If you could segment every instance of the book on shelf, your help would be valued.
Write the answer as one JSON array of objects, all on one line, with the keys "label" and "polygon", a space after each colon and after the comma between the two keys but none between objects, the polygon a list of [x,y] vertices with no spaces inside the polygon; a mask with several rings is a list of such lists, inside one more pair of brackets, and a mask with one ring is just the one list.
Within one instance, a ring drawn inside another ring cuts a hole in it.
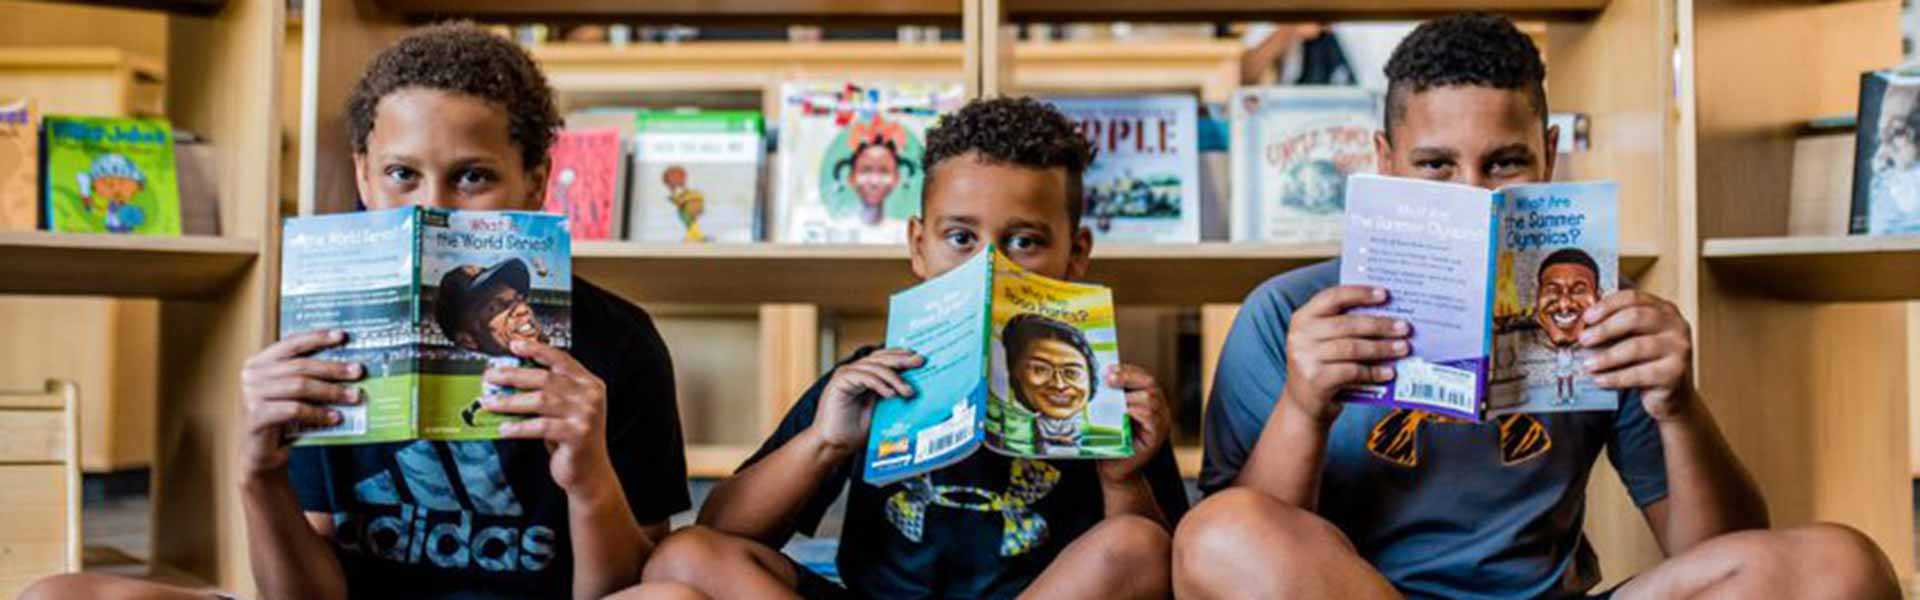
[{"label": "book on shelf", "polygon": [[747,243],[759,240],[761,175],[765,152],[761,115],[756,111],[695,111],[677,110],[641,112],[635,134],[632,189],[633,239],[651,242],[708,242]]},{"label": "book on shelf", "polygon": [[1337,395],[1341,401],[1408,408],[1475,422],[1503,414],[1617,409],[1618,392],[1599,388],[1581,366],[1594,351],[1577,343],[1586,326],[1581,314],[1618,286],[1619,247],[1617,186],[1611,182],[1546,183],[1510,186],[1495,190],[1422,180],[1358,174],[1348,180],[1346,224],[1340,263],[1341,284],[1383,287],[1390,293],[1387,304],[1353,311],[1399,319],[1411,324],[1410,356],[1394,361],[1395,377],[1390,383],[1348,386]]},{"label": "book on shelf", "polygon": [[1380,96],[1360,88],[1328,86],[1277,86],[1246,88],[1237,91],[1231,104],[1232,200],[1231,239],[1236,242],[1304,243],[1334,241],[1340,239],[1346,177],[1359,173],[1372,173],[1378,169],[1373,137],[1380,128]]},{"label": "book on shelf", "polygon": [[1909,70],[1872,71],[1862,74],[1855,152],[1849,233],[1871,235],[1920,233],[1920,67]]},{"label": "book on shelf", "polygon": [[174,151],[174,133],[166,120],[156,119],[47,115],[44,119],[43,145],[44,175],[42,209],[47,231],[61,232],[125,233],[172,236],[181,234],[181,210]]},{"label": "book on shelf", "polygon": [[1129,243],[1196,243],[1200,240],[1201,218],[1197,100],[1186,93],[1137,96],[1074,96],[1045,98],[1065,114],[1096,149],[1095,159],[1082,176],[1082,222],[1099,240]]},{"label": "book on shelf", "polygon": [[616,240],[622,238],[626,220],[624,199],[627,153],[623,130],[617,127],[567,128],[558,133],[550,151],[550,164],[542,211],[565,216],[572,238],[584,240]]},{"label": "book on shelf", "polygon": [[176,131],[174,146],[181,204],[182,232],[189,235],[220,236],[220,190],[216,165],[217,156],[213,145],[198,135],[185,131]]},{"label": "book on shelf", "polygon": [[925,174],[925,132],[941,114],[957,109],[964,100],[964,88],[958,83],[847,83],[787,82],[781,88],[777,191],[772,232],[774,241],[786,243],[904,243],[907,220],[918,214]]},{"label": "book on shelf", "polygon": [[35,104],[30,98],[0,98],[0,231],[30,231],[38,226],[38,188],[40,117]]},{"label": "book on shelf", "polygon": [[497,440],[499,425],[512,417],[483,410],[480,398],[514,392],[482,382],[483,371],[494,366],[534,366],[508,351],[513,341],[536,340],[563,349],[571,346],[571,242],[565,217],[542,212],[488,212],[409,207],[387,210],[293,218],[283,224],[280,329],[284,336],[322,329],[346,330],[346,344],[317,353],[316,358],[362,364],[367,375],[353,384],[363,394],[361,403],[334,407],[343,417],[336,425],[301,429],[297,445],[338,445],[414,440]]},{"label": "book on shelf", "polygon": [[1027,271],[989,246],[960,267],[892,296],[888,308],[887,347],[911,349],[925,359],[923,366],[901,373],[916,392],[914,398],[883,398],[874,404],[863,478],[879,486],[958,463],[982,447],[1008,456],[1055,459],[1131,457],[1132,433],[1123,391],[1105,385],[1101,373],[1119,360],[1111,290],[1100,286],[1055,280]]}]

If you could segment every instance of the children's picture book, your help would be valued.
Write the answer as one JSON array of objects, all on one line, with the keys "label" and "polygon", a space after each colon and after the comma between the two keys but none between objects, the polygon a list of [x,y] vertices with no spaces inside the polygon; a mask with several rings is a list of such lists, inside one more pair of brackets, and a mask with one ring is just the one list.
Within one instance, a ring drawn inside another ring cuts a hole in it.
[{"label": "children's picture book", "polygon": [[0,98],[0,231],[29,231],[38,228],[38,188],[40,117],[32,100],[28,98]]},{"label": "children's picture book", "polygon": [[935,470],[963,460],[984,445],[992,451],[1015,457],[1058,459],[1131,457],[1132,433],[1123,391],[1105,385],[1101,374],[1119,361],[1112,295],[1106,287],[1055,280],[1031,273],[989,247],[951,271],[891,297],[888,310],[887,347],[912,349],[926,360],[923,366],[901,374],[917,393],[913,398],[885,398],[874,404],[864,479],[879,486]]},{"label": "children's picture book", "polygon": [[545,190],[543,212],[565,215],[573,238],[587,240],[616,240],[622,238],[625,221],[624,200],[626,165],[625,139],[619,128],[562,129],[558,134],[550,151],[550,167]]},{"label": "children's picture book", "polygon": [[1349,175],[1377,171],[1374,135],[1381,128],[1379,95],[1364,89],[1340,86],[1242,87],[1231,102],[1232,203],[1231,240],[1239,242],[1311,243],[1339,240],[1343,221],[1345,181]]},{"label": "children's picture book", "polygon": [[1600,389],[1580,367],[1590,352],[1577,343],[1586,326],[1580,315],[1618,287],[1618,190],[1613,182],[1548,183],[1511,186],[1494,191],[1463,185],[1359,174],[1347,181],[1347,227],[1341,255],[1341,284],[1385,287],[1389,292],[1389,303],[1355,312],[1386,316],[1410,322],[1412,355],[1394,362],[1396,380],[1386,385],[1351,386],[1339,394],[1340,400],[1407,408],[1474,421],[1511,413],[1615,410],[1618,392]]},{"label": "children's picture book", "polygon": [[1139,243],[1172,242],[1196,243],[1200,238],[1201,221],[1197,99],[1184,93],[1141,96],[1059,97],[1046,99],[1074,122],[1075,128],[1096,147],[1096,158],[1083,175],[1083,222],[1100,240]]},{"label": "children's picture book", "polygon": [[918,214],[926,167],[924,163],[925,133],[940,115],[958,108],[965,98],[960,83],[832,83],[788,82],[781,90],[778,164],[779,182],[773,230],[775,241],[787,243],[905,243],[907,220]]},{"label": "children's picture book", "polygon": [[1920,233],[1920,68],[1906,71],[1880,71],[1863,73],[1861,81],[1850,226],[1850,233],[1875,235]]},{"label": "children's picture book", "polygon": [[633,239],[651,242],[706,242],[749,243],[759,239],[759,179],[766,153],[761,118],[757,111],[695,111],[647,111],[639,114],[636,131],[632,189]]},{"label": "children's picture book", "polygon": [[181,212],[174,153],[174,136],[169,122],[158,119],[65,116],[47,115],[44,124],[44,203],[47,230],[58,232],[115,233],[176,236],[181,233]]},{"label": "children's picture book", "polygon": [[344,415],[339,425],[299,430],[297,445],[359,444],[419,439],[446,440],[498,439],[498,426],[509,418],[480,408],[482,396],[508,394],[513,390],[484,384],[482,375],[490,366],[534,366],[509,352],[513,341],[537,341],[561,348],[571,347],[571,242],[565,217],[542,212],[489,212],[410,207],[397,209],[287,219],[283,226],[280,330],[284,336],[321,329],[347,330],[347,344],[318,353],[317,358],[363,364],[367,375],[355,385],[364,393],[361,404],[333,407]]}]

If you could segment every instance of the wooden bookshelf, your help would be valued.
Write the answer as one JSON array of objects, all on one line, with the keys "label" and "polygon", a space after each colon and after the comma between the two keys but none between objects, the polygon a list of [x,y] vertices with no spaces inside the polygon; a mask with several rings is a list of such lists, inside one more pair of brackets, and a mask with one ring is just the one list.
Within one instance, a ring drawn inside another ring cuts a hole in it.
[{"label": "wooden bookshelf", "polygon": [[187,236],[172,238],[99,234],[61,234],[42,232],[0,232],[0,254],[8,258],[0,263],[0,294],[73,294],[186,299],[204,299],[225,292],[250,267],[260,251],[257,240],[219,237]]},{"label": "wooden bookshelf", "polygon": [[618,0],[553,0],[538,2],[519,0],[374,0],[380,11],[415,19],[449,16],[523,20],[607,17],[611,16],[666,23],[752,22],[779,23],[822,21],[830,19],[836,22],[918,22],[959,20],[963,14],[962,0],[656,0],[645,2],[629,2]]},{"label": "wooden bookshelf", "polygon": [[[963,16],[963,3],[956,0],[727,0],[719,2],[676,0],[636,3],[613,0],[559,0],[535,3],[516,0],[375,0],[382,10],[414,18],[455,15],[494,18],[583,18],[613,16],[669,22],[698,23],[720,21],[801,21],[850,19],[887,21],[957,19]],[[1412,18],[1471,10],[1565,18],[1589,17],[1607,7],[1608,0],[1207,0],[1172,3],[1149,0],[1124,0],[1094,3],[1071,0],[1006,0],[1008,18],[1026,20],[1284,19]]]},{"label": "wooden bookshelf", "polygon": [[1920,236],[1844,236],[1836,237],[1764,237],[1707,239],[1702,253],[1710,267],[1733,287],[1784,299],[1818,302],[1872,302],[1920,300]]},{"label": "wooden bookshelf", "polygon": [[227,4],[227,0],[52,0],[58,3],[134,9],[190,16],[205,17],[219,14]]}]

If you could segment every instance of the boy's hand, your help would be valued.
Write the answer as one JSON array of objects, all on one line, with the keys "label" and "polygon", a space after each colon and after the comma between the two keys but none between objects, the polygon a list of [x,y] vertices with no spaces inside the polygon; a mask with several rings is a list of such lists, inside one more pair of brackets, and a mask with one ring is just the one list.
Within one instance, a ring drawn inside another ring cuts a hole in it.
[{"label": "boy's hand", "polygon": [[1582,314],[1586,327],[1579,339],[1580,346],[1591,349],[1610,346],[1591,355],[1584,365],[1586,372],[1593,375],[1595,384],[1605,389],[1640,389],[1644,409],[1657,421],[1665,421],[1684,414],[1688,408],[1692,346],[1690,325],[1673,304],[1651,294],[1635,290],[1625,290],[1610,294]]},{"label": "boy's hand", "polygon": [[881,349],[859,360],[837,368],[823,390],[818,402],[813,424],[826,444],[835,451],[851,452],[865,444],[871,422],[871,402],[872,398],[913,397],[915,392],[898,372],[924,365],[924,358],[908,349]]},{"label": "boy's hand", "polygon": [[1295,410],[1323,425],[1331,425],[1342,408],[1332,399],[1342,386],[1360,383],[1386,383],[1394,378],[1393,368],[1379,363],[1408,356],[1410,348],[1406,338],[1411,335],[1411,327],[1403,321],[1379,316],[1346,314],[1350,309],[1385,304],[1388,299],[1386,289],[1348,284],[1323,290],[1295,312],[1290,321],[1286,343],[1287,370],[1285,387],[1276,408]]},{"label": "boy's hand", "polygon": [[344,331],[328,330],[296,334],[271,345],[248,359],[241,374],[247,433],[241,445],[243,467],[250,477],[284,469],[289,461],[287,430],[293,425],[326,426],[339,423],[343,415],[327,406],[359,403],[362,397],[358,388],[339,384],[361,379],[365,374],[364,366],[358,364],[305,358],[313,353],[345,343],[346,335]]},{"label": "boy's hand", "polygon": [[1172,427],[1162,392],[1153,376],[1137,366],[1121,364],[1108,369],[1105,384],[1125,391],[1127,413],[1135,428],[1132,444],[1134,453],[1132,457],[1098,461],[1098,469],[1103,480],[1109,482],[1121,482],[1139,475],[1166,443]]},{"label": "boy's hand", "polygon": [[509,415],[523,415],[531,418],[502,423],[499,430],[504,439],[544,439],[551,456],[550,473],[555,483],[570,495],[595,492],[617,484],[606,447],[606,390],[604,382],[581,365],[566,352],[542,343],[517,340],[510,347],[515,355],[535,361],[548,368],[498,367],[489,369],[483,377],[487,383],[514,388],[514,395],[483,397],[482,406],[488,411]]}]

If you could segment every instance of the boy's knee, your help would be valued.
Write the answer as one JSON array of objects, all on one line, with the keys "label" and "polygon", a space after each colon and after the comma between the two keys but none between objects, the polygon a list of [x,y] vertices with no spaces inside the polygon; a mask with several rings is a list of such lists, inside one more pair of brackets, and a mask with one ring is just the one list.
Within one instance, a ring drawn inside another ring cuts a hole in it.
[{"label": "boy's knee", "polygon": [[1789,547],[1787,554],[1791,564],[1779,566],[1782,570],[1801,569],[1799,580],[1826,587],[1824,597],[1871,598],[1899,598],[1898,580],[1887,557],[1871,539],[1857,530],[1839,524],[1817,524],[1781,532]]},{"label": "boy's knee", "polygon": [[697,580],[707,569],[725,563],[732,554],[737,554],[727,535],[707,527],[695,525],[674,532],[659,544],[648,559],[643,570],[643,580],[649,582],[678,582],[685,583]]},{"label": "boy's knee", "polygon": [[1308,556],[1335,548],[1350,547],[1342,533],[1330,523],[1308,511],[1276,500],[1259,492],[1238,487],[1214,494],[1193,508],[1179,525],[1173,540],[1174,568],[1189,577],[1219,579],[1211,576],[1240,571],[1235,567],[1246,561],[1255,561],[1264,569],[1283,569],[1292,557]]},{"label": "boy's knee", "polygon": [[105,598],[164,598],[185,597],[197,595],[183,590],[171,590],[133,580],[120,579],[103,575],[80,573],[70,573],[50,576],[37,580],[17,597],[21,600],[71,600]]},{"label": "boy's knee", "polygon": [[96,595],[92,589],[86,576],[78,574],[63,574],[42,578],[36,581],[21,593],[18,600],[56,600],[90,598]]},{"label": "boy's knee", "polygon": [[1172,548],[1172,537],[1162,525],[1154,520],[1136,515],[1127,515],[1105,519],[1091,535],[1099,536],[1092,541],[1097,542],[1106,563],[1127,572],[1138,572],[1142,569],[1163,570],[1167,567]]}]

